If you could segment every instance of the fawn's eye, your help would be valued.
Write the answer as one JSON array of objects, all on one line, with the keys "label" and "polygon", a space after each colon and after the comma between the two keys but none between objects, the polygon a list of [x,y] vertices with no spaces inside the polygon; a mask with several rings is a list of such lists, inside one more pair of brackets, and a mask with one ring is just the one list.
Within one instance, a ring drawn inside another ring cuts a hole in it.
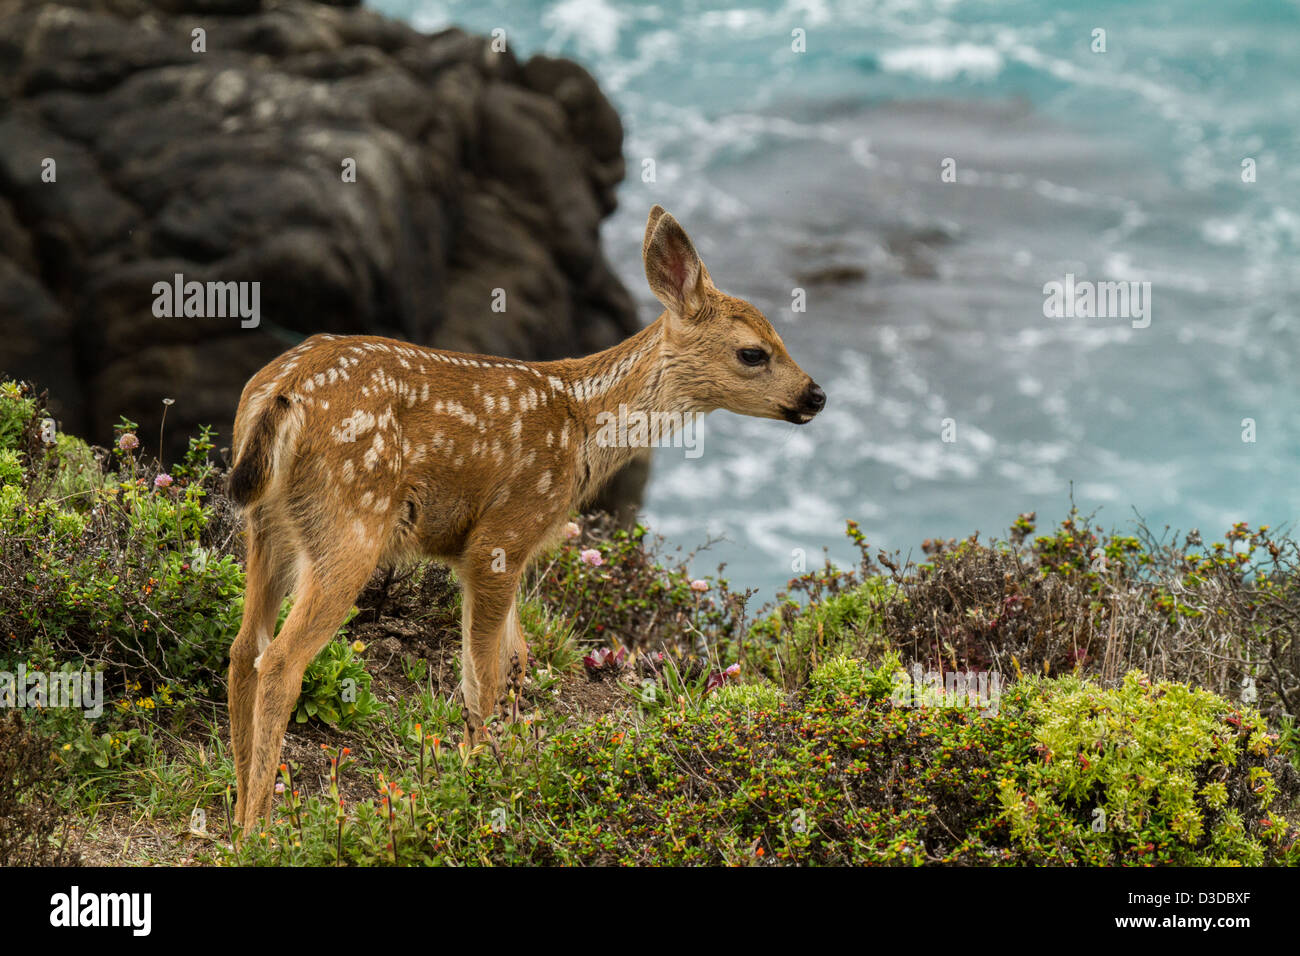
[{"label": "fawn's eye", "polygon": [[768,355],[762,348],[743,348],[737,351],[737,358],[744,364],[750,366],[758,366],[764,364],[768,359]]}]

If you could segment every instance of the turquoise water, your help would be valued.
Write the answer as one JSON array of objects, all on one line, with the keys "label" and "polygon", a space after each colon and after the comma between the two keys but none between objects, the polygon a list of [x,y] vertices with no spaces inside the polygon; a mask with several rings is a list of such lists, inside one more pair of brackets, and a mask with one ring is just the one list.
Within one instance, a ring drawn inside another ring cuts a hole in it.
[{"label": "turquoise water", "polygon": [[[599,0],[500,3],[381,0],[373,5],[427,30],[454,24],[483,33],[501,26],[516,52],[572,55],[590,68],[624,116],[629,177],[604,235],[608,252],[649,318],[658,313],[638,261],[645,212],[660,201],[688,227],[720,288],[751,299],[772,318],[794,356],[829,392],[827,411],[807,428],[716,413],[708,422],[701,458],[659,450],[645,515],[655,529],[686,548],[723,536],[696,564],[703,571],[725,559],[731,579],[772,591],[789,576],[793,549],[850,560],[842,521],[857,518],[875,546],[915,552],[924,537],[1001,533],[1022,510],[1054,521],[1075,502],[1105,525],[1126,529],[1138,513],[1150,524],[1219,535],[1236,520],[1283,525],[1300,516],[1300,383],[1294,367],[1300,323],[1300,9],[1296,2],[1100,3],[1066,9],[1049,2],[750,2],[725,13],[671,0],[637,8]],[[1128,318],[1045,318],[1043,286],[1070,273],[1082,280],[1151,282],[1150,326],[1136,329]],[[793,288],[806,289],[807,312],[791,311]],[[939,178],[945,157],[955,161],[956,183]],[[795,28],[805,31],[806,53],[790,50]],[[1095,29],[1105,29],[1106,53],[1092,51]],[[655,182],[640,179],[646,158],[655,160]],[[1244,418],[1254,420],[1255,442],[1242,442]],[[1245,159],[1254,161],[1255,182],[1242,182]],[[956,441],[943,442],[944,419],[952,419]]]}]

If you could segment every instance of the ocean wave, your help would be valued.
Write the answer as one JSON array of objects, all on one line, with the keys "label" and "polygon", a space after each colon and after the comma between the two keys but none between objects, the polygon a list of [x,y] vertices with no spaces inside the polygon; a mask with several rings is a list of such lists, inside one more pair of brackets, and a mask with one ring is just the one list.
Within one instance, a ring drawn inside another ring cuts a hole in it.
[{"label": "ocean wave", "polygon": [[951,46],[934,45],[905,47],[885,52],[879,55],[880,68],[886,72],[915,74],[933,82],[947,82],[963,75],[976,80],[991,80],[1003,70],[1004,62],[1002,54],[994,48],[967,43],[959,43]]}]

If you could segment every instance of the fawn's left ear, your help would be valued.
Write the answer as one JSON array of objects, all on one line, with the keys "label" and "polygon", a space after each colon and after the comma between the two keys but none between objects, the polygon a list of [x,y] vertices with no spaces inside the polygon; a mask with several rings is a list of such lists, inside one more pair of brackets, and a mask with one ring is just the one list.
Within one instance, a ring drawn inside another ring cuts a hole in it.
[{"label": "fawn's left ear", "polygon": [[643,244],[643,257],[648,283],[652,291],[669,312],[677,318],[689,319],[702,307],[708,275],[689,237],[677,221],[657,204],[651,211]]}]

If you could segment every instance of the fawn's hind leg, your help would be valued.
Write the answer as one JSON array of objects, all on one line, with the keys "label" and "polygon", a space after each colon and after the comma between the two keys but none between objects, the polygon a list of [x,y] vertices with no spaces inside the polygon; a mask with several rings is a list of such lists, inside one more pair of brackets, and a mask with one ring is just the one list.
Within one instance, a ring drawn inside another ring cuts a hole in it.
[{"label": "fawn's hind leg", "polygon": [[361,552],[332,556],[305,563],[294,605],[280,632],[260,657],[251,747],[248,799],[242,802],[243,813],[239,820],[246,832],[260,819],[269,817],[285,730],[300,693],[304,671],[318,652],[336,634],[362,587],[374,569],[379,553],[376,547]]},{"label": "fawn's hind leg", "polygon": [[248,792],[254,706],[257,694],[258,676],[255,666],[258,656],[271,643],[280,606],[292,583],[293,567],[291,542],[277,535],[275,525],[256,511],[249,516],[247,535],[248,549],[245,598],[241,628],[231,647],[228,677],[228,711],[231,733],[232,752],[236,767],[236,819],[240,821]]}]

